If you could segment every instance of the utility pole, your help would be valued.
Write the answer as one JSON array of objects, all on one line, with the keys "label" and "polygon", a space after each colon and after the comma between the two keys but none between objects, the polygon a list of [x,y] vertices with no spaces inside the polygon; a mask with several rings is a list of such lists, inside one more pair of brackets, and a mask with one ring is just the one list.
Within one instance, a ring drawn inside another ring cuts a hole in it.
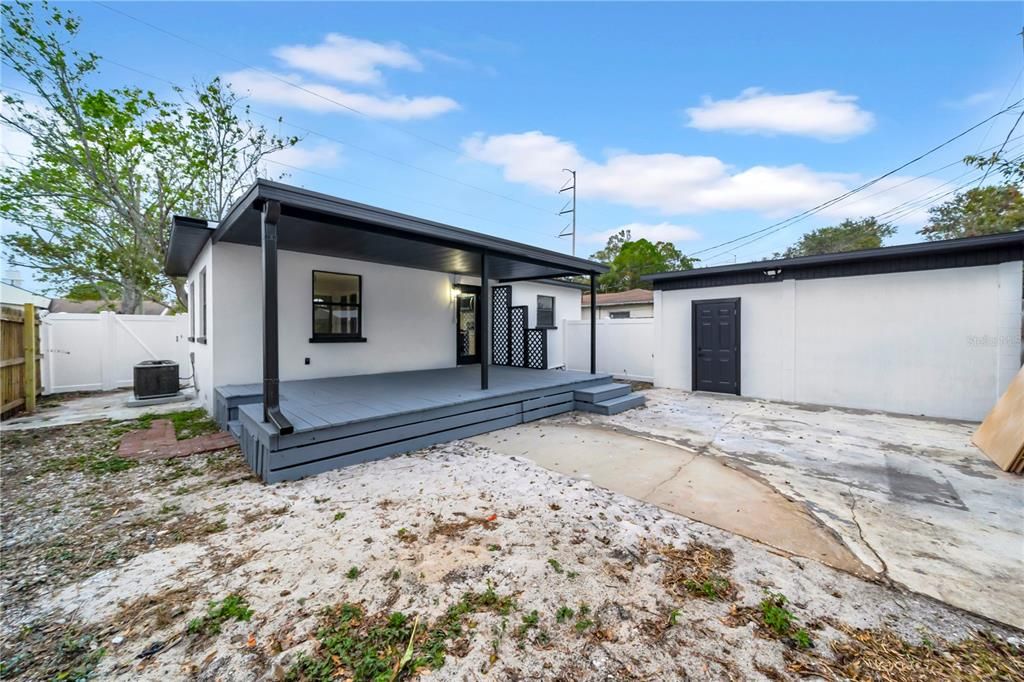
[{"label": "utility pole", "polygon": [[576,171],[572,169],[562,168],[563,172],[567,172],[571,174],[571,179],[567,180],[565,185],[559,190],[559,194],[571,190],[572,194],[570,200],[566,202],[559,214],[560,215],[571,214],[571,222],[565,226],[558,236],[561,237],[571,236],[572,244],[572,255],[575,256],[576,236]]}]

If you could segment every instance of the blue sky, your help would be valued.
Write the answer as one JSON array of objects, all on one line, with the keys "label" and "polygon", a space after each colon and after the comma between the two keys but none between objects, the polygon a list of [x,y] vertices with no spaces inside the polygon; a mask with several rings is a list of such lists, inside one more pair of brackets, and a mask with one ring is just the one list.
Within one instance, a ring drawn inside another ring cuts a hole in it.
[{"label": "blue sky", "polygon": [[[1024,96],[1021,3],[696,4],[412,4],[196,3],[116,3],[113,8],[183,36],[209,49],[189,45],[95,3],[76,3],[71,8],[83,18],[82,45],[106,58],[98,84],[134,84],[167,93],[167,83],[124,69],[117,62],[180,84],[224,74],[260,115],[284,116],[283,134],[306,134],[298,148],[267,167],[294,184],[566,252],[570,243],[555,237],[564,223],[558,191],[563,164],[579,170],[578,255],[599,249],[604,235],[629,224],[636,233],[673,240],[685,252],[700,250],[786,218],[893,168]],[[805,230],[870,213],[894,216],[901,229],[896,242],[914,241],[928,200],[970,179],[961,165],[925,175],[968,154],[1000,143],[1017,116],[1006,115],[859,196],[863,196],[734,251],[710,252],[708,264],[761,258],[794,242]],[[274,79],[285,79],[357,107],[368,116],[357,115]]]}]

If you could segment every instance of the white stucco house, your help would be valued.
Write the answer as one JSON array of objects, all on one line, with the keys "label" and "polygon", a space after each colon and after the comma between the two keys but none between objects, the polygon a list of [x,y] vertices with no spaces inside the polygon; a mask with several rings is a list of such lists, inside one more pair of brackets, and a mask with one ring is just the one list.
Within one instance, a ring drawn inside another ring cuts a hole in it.
[{"label": "white stucco house", "polygon": [[654,373],[656,386],[727,393],[759,398],[980,421],[1010,383],[1022,364],[1022,261],[1024,257],[1024,231],[1006,234],[930,242],[826,255],[736,264],[646,276],[654,284]]},{"label": "white stucco house", "polygon": [[581,287],[554,278],[581,277],[593,279],[607,268],[594,262],[262,179],[252,187],[217,225],[190,218],[174,219],[165,269],[168,274],[186,278],[190,312],[190,349],[198,397],[206,409],[238,436],[249,465],[267,481],[294,479],[346,464],[364,461],[575,409],[614,412],[640,404],[643,399],[595,369],[592,341],[590,372],[564,370],[562,321],[580,319]]}]

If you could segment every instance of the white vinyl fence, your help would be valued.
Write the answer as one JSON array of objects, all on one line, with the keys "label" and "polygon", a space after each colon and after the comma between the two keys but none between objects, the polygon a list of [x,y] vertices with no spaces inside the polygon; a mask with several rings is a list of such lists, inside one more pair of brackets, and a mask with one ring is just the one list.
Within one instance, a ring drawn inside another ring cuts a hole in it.
[{"label": "white vinyl fence", "polygon": [[41,324],[40,351],[43,355],[42,366],[43,394],[77,391],[111,390],[133,386],[133,365],[144,360],[172,360],[179,363],[179,375],[186,378],[192,374],[188,358],[188,315],[163,316],[141,315],[119,315],[109,311],[94,314],[55,313],[44,316]]},{"label": "white vinyl fence", "polygon": [[[615,377],[640,381],[653,382],[654,319],[639,319],[597,320],[596,325],[596,371],[612,374]],[[590,320],[564,320],[565,332],[563,336],[565,345],[564,353],[567,369],[590,371]]]}]

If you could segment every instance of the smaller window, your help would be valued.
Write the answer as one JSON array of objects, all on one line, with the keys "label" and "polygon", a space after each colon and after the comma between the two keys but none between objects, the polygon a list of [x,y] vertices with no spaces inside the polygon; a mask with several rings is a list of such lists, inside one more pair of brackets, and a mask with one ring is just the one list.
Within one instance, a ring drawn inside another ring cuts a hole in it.
[{"label": "smaller window", "polygon": [[199,277],[199,291],[197,304],[197,308],[199,315],[199,327],[197,340],[201,343],[206,343],[207,331],[207,274],[205,266],[200,272]]},{"label": "smaller window", "polygon": [[189,335],[189,341],[195,341],[196,319],[197,312],[196,308],[195,282],[190,280],[188,288],[187,298],[189,317],[190,328]]},{"label": "smaller window", "polygon": [[555,298],[552,296],[538,295],[537,300],[537,322],[536,326],[540,328],[551,328],[555,327]]},{"label": "smaller window", "polygon": [[630,311],[614,311],[609,313],[609,319],[630,319],[631,315]]},{"label": "smaller window", "polygon": [[312,319],[312,341],[346,341],[353,340],[362,341],[361,310],[361,276],[319,271],[313,271]]}]

